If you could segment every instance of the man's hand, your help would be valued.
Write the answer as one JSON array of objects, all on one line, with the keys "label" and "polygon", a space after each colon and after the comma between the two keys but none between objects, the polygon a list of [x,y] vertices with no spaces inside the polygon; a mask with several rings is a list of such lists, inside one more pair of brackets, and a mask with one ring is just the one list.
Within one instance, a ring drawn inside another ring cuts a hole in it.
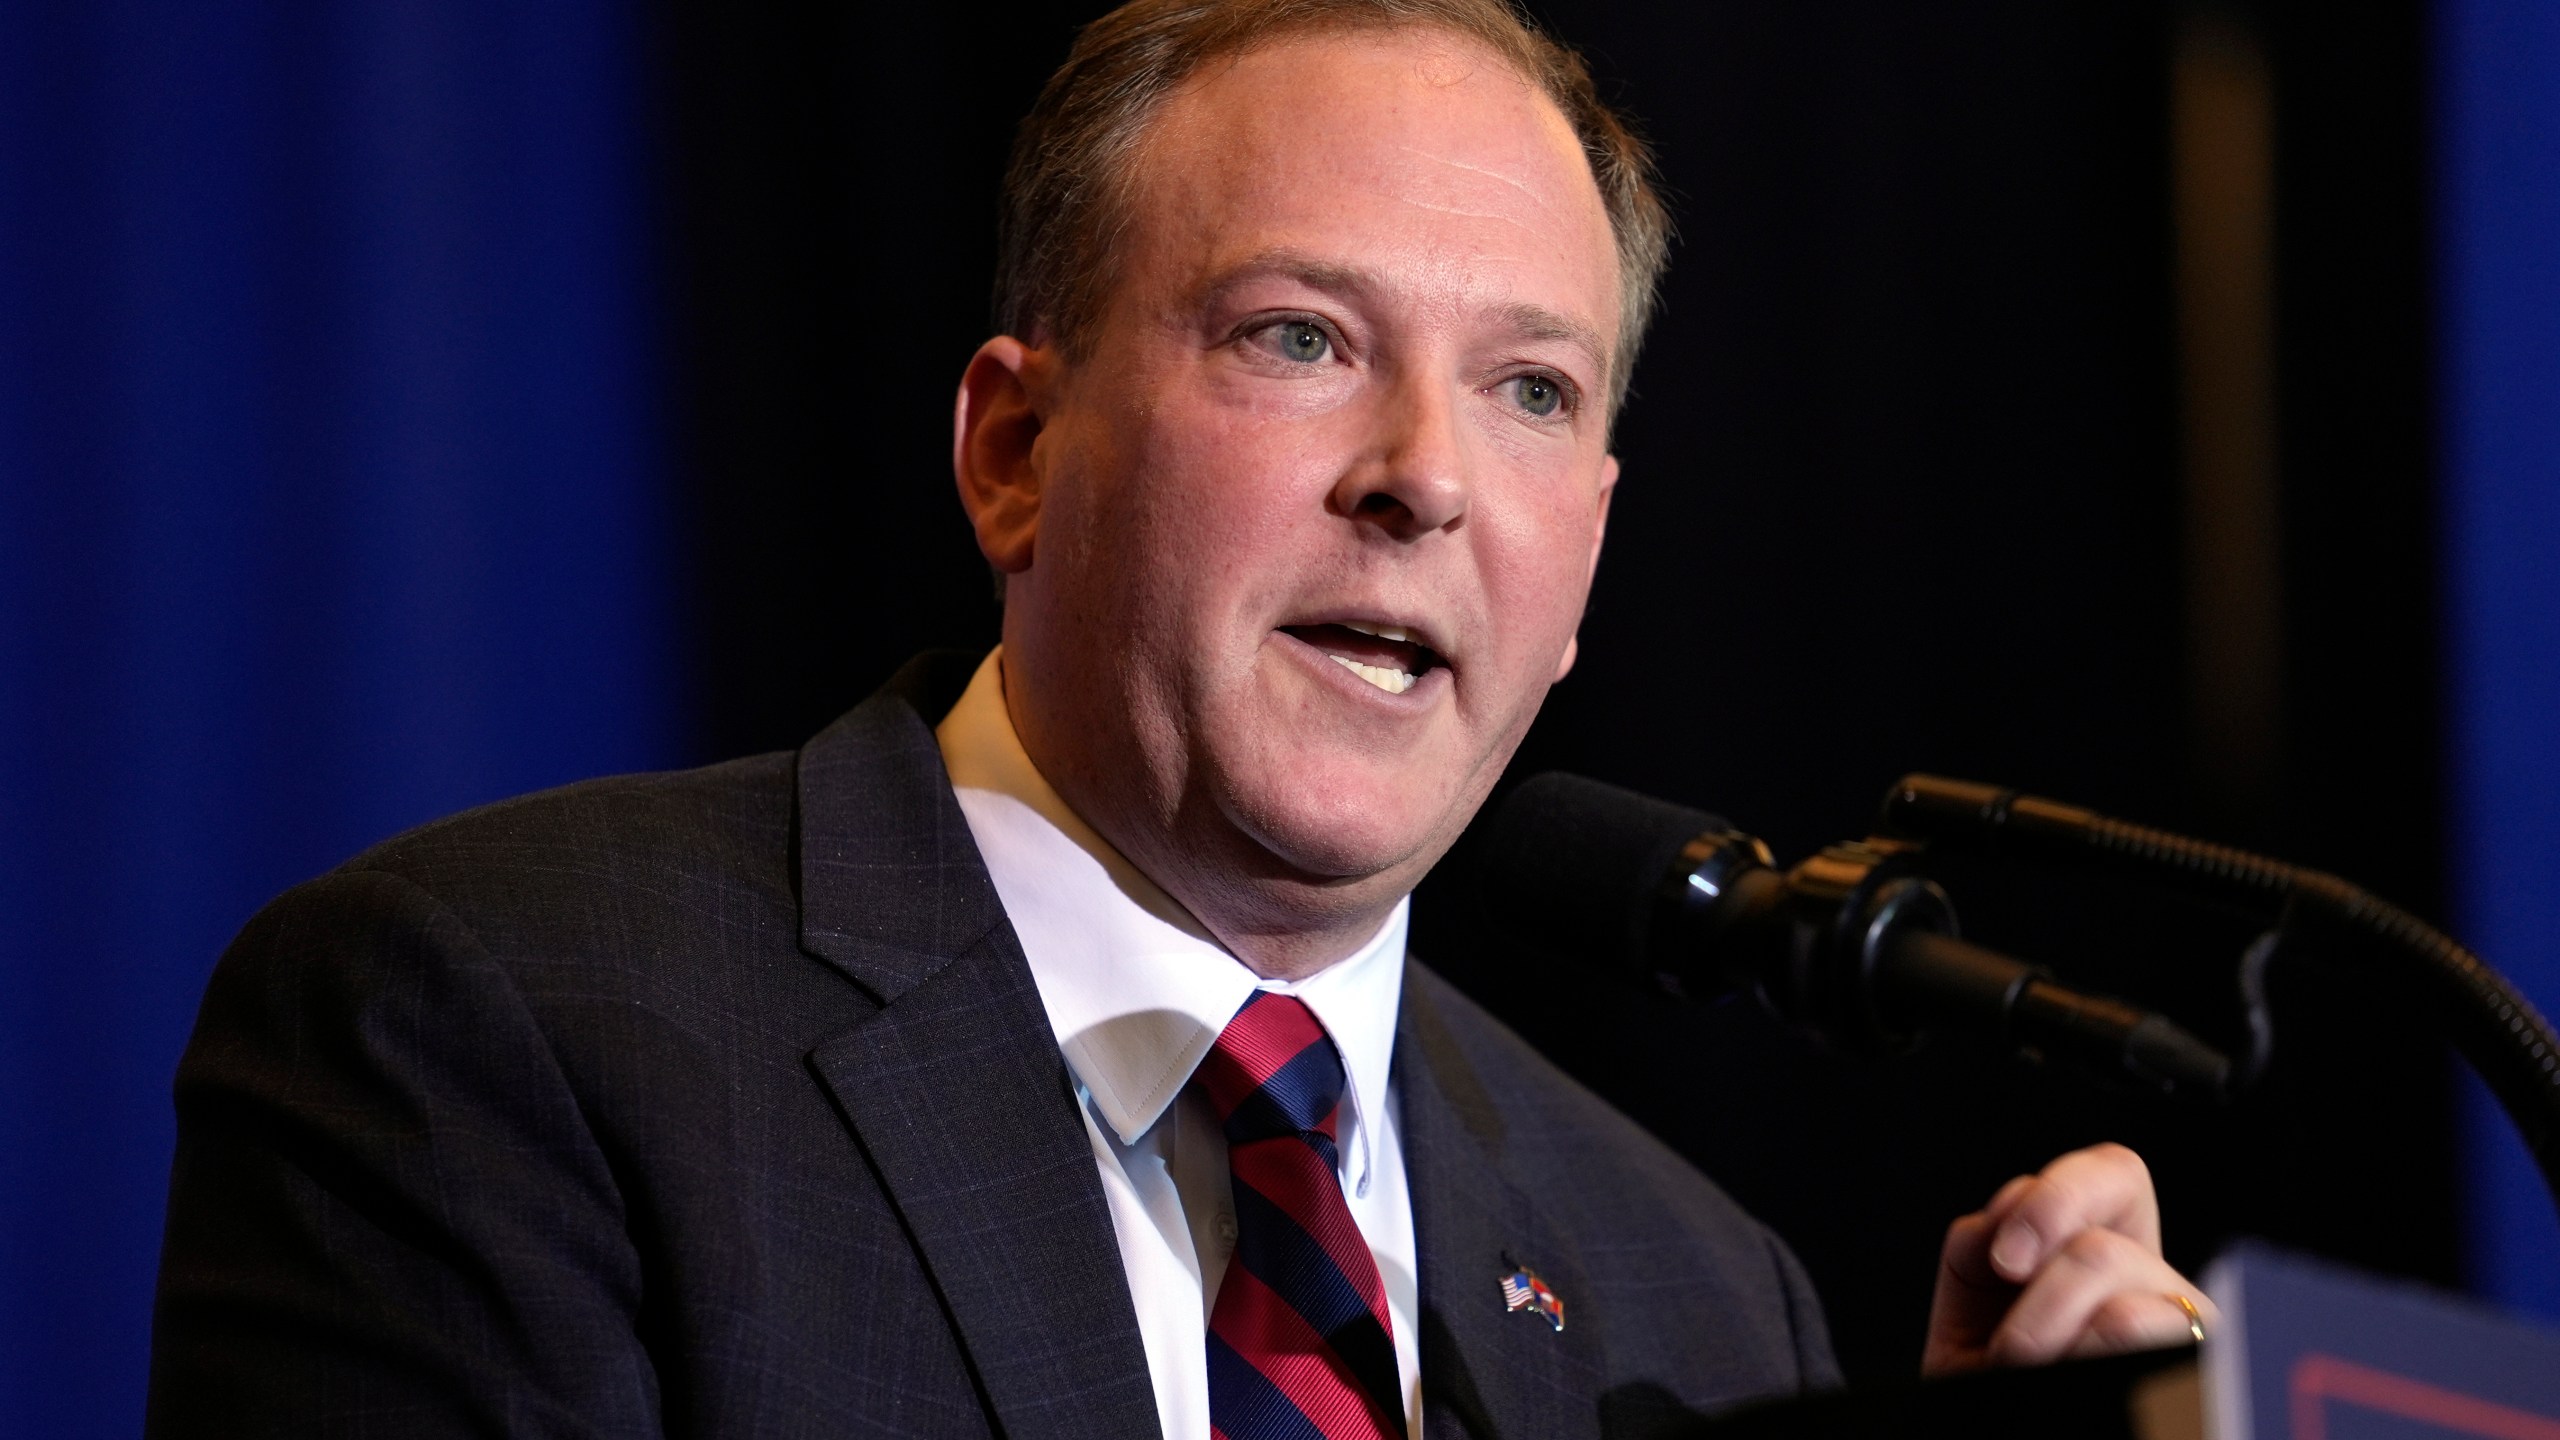
[{"label": "man's hand", "polygon": [[1954,1221],[1945,1241],[1923,1363],[1923,1374],[1941,1375],[1994,1366],[2027,1365],[2185,1343],[2192,1338],[2190,1315],[2175,1297],[2185,1296],[2208,1331],[2219,1317],[2210,1299],[2162,1258],[2158,1206],[2147,1168],[2133,1150],[2105,1143],[2063,1156],[2035,1176],[2020,1176],[2001,1188],[1983,1210]]}]

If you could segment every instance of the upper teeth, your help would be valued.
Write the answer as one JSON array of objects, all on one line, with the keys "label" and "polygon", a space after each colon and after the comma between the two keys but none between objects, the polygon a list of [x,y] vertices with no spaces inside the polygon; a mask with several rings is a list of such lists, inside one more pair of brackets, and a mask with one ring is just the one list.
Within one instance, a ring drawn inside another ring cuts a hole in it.
[{"label": "upper teeth", "polygon": [[1346,629],[1399,643],[1412,643],[1412,633],[1404,627],[1389,625],[1371,626],[1360,622],[1341,622]]},{"label": "upper teeth", "polygon": [[1334,660],[1373,685],[1396,694],[1404,693],[1416,683],[1416,677],[1403,671],[1385,667],[1368,665],[1339,655],[1330,655]]}]

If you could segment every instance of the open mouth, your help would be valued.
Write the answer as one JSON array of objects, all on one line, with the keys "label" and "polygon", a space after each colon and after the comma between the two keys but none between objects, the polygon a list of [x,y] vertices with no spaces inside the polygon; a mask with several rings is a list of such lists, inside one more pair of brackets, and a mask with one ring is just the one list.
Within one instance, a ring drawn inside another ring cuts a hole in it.
[{"label": "open mouth", "polygon": [[1412,689],[1428,671],[1444,666],[1446,662],[1405,627],[1354,622],[1280,626],[1281,631],[1320,651],[1368,683],[1392,694],[1402,694]]}]

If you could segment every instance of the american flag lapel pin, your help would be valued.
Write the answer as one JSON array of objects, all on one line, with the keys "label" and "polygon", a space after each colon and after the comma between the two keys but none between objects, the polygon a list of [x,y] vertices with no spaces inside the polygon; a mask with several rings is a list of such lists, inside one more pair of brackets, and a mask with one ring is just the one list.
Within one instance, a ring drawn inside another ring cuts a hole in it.
[{"label": "american flag lapel pin", "polygon": [[1564,1304],[1551,1288],[1530,1267],[1518,1266],[1502,1277],[1500,1283],[1507,1310],[1513,1312],[1527,1310],[1538,1314],[1558,1333],[1564,1328]]}]

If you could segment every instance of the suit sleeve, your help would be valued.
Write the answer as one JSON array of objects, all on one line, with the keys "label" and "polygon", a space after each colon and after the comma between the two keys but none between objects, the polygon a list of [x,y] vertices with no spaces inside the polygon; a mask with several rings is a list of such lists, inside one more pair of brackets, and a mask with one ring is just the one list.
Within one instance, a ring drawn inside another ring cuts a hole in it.
[{"label": "suit sleeve", "polygon": [[1816,1290],[1792,1250],[1773,1233],[1764,1231],[1778,1269],[1798,1370],[1798,1388],[1807,1391],[1838,1389],[1843,1382],[1828,1336],[1826,1322]]},{"label": "suit sleeve", "polygon": [[411,882],[382,872],[343,871],[292,891],[254,919],[218,965],[176,1081],[178,1141],[157,1299],[147,1432],[154,1436],[646,1436],[660,1433],[656,1376],[640,1337],[641,1269],[609,1165],[550,1046],[513,984],[463,922]]}]

